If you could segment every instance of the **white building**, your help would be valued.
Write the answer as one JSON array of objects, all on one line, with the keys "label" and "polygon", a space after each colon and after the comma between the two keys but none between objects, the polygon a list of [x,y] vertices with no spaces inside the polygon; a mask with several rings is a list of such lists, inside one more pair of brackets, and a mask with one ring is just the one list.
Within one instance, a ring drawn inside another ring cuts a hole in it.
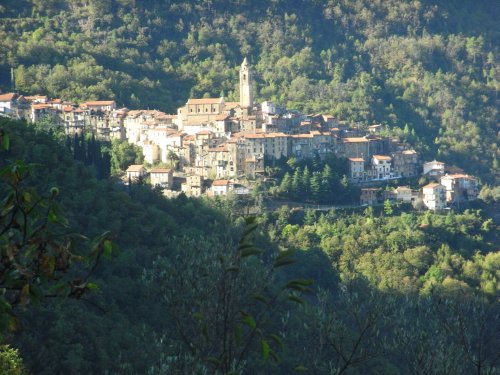
[{"label": "white building", "polygon": [[365,160],[362,158],[349,158],[349,175],[350,179],[354,182],[359,181],[364,179],[365,172],[364,168],[365,164]]},{"label": "white building", "polygon": [[430,210],[437,211],[444,209],[446,206],[446,188],[442,185],[438,183],[430,183],[422,188],[423,200],[424,205]]},{"label": "white building", "polygon": [[211,191],[214,196],[219,195],[226,195],[233,189],[234,185],[230,180],[214,180],[212,184]]},{"label": "white building", "polygon": [[444,175],[445,169],[445,163],[437,161],[438,160],[432,160],[434,161],[427,162],[423,164],[423,175],[427,175],[431,177],[435,177],[439,178],[442,175]]},{"label": "white building", "polygon": [[127,169],[126,171],[128,179],[133,181],[137,180],[146,175],[146,171],[143,165],[130,165]]},{"label": "white building", "polygon": [[380,155],[373,155],[372,160],[372,165],[375,170],[376,175],[375,178],[378,179],[386,179],[391,177],[391,158],[390,156]]}]

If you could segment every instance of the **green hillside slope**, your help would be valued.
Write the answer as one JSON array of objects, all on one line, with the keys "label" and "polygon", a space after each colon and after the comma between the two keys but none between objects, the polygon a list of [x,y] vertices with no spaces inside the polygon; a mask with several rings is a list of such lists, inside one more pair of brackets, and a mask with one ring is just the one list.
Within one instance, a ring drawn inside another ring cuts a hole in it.
[{"label": "green hillside slope", "polygon": [[289,107],[309,112],[328,112],[343,120],[364,123],[386,123],[414,144],[428,157],[435,157],[460,166],[490,183],[498,181],[500,168],[498,158],[498,106],[499,74],[498,59],[500,6],[496,0],[448,2],[426,0],[404,1],[341,0],[337,1],[227,1],[217,0],[195,1],[90,0],[15,1],[7,0],[0,7],[0,83],[5,91],[10,89],[10,67],[15,70],[15,89],[23,93],[43,93],[71,100],[112,98],[130,108],[155,108],[173,112],[190,97],[225,95],[229,99],[237,99],[237,67],[246,55],[256,69],[257,99],[270,99]]}]

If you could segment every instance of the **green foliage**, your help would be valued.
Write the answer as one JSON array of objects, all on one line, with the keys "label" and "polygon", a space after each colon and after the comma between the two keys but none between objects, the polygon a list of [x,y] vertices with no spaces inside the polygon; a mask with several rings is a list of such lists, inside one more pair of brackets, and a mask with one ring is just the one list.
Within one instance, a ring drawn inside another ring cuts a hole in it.
[{"label": "green foliage", "polygon": [[[223,91],[229,100],[238,100],[237,67],[246,55],[256,68],[256,100],[270,99],[283,105],[310,113],[328,112],[340,119],[361,124],[383,123],[388,125],[388,132],[416,145],[429,157],[436,155],[445,162],[459,165],[493,183],[497,182],[500,173],[495,130],[499,84],[498,65],[497,7],[494,1],[465,1],[460,3],[418,0],[412,2],[355,0],[325,1],[303,0],[292,3],[283,0],[250,2],[246,1],[161,2],[157,1],[78,2],[56,1],[6,2],[0,10],[3,22],[0,26],[0,68],[5,72],[14,67],[16,90],[26,94],[44,93],[74,101],[110,98],[130,108],[158,108],[172,113],[190,97],[217,96]],[[6,79],[0,83],[5,91],[11,86]]]},{"label": "green foliage", "polygon": [[280,165],[276,167],[278,176],[283,176],[277,189],[272,192],[279,197],[304,202],[327,204],[343,204],[356,201],[359,195],[356,187],[349,185],[347,179],[344,174],[347,169],[347,162],[343,159],[338,159],[333,156],[329,156],[326,160],[322,161],[317,159],[308,159],[299,161],[293,158],[289,159],[286,164]]},{"label": "green foliage", "polygon": [[255,218],[247,218],[237,244],[229,237],[218,239],[215,235],[208,238],[175,238],[169,257],[161,256],[155,260],[152,268],[143,273],[151,292],[160,297],[158,301],[169,316],[175,317],[175,322],[161,343],[162,350],[169,358],[177,351],[189,353],[189,364],[184,357],[163,361],[155,371],[167,373],[194,372],[204,368],[221,374],[253,372],[259,367],[259,351],[262,363],[279,360],[279,352],[283,350],[283,340],[278,332],[273,332],[273,316],[280,311],[287,300],[304,304],[301,295],[310,291],[311,280],[300,279],[286,280],[281,287],[277,286],[280,277],[281,267],[293,263],[293,251],[283,251],[274,256],[272,262],[264,261],[263,250],[254,245],[252,238],[256,234],[257,224]]},{"label": "green foliage", "polygon": [[23,375],[27,374],[24,367],[22,359],[19,354],[18,350],[10,347],[9,345],[0,345],[0,373],[7,375]]},{"label": "green foliage", "polygon": [[116,139],[112,141],[111,148],[111,172],[114,174],[120,174],[124,172],[130,165],[135,164],[142,164],[143,160],[142,150],[137,146],[130,144],[126,141],[121,141]]}]

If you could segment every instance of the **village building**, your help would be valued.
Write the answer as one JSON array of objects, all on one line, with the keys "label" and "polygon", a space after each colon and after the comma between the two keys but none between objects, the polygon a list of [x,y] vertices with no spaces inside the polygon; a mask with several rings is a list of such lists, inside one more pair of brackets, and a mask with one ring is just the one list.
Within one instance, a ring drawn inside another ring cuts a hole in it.
[{"label": "village building", "polygon": [[423,204],[430,210],[434,211],[438,211],[442,210],[446,208],[446,188],[442,185],[438,183],[430,183],[422,188],[422,196]]},{"label": "village building", "polygon": [[58,114],[58,110],[54,108],[48,104],[31,104],[31,113],[30,118],[32,122],[36,122],[40,121],[44,119],[48,120],[55,125],[61,125],[61,120]]},{"label": "village building", "polygon": [[115,109],[116,109],[116,102],[112,100],[106,100],[104,101],[90,101],[84,102],[80,104],[80,108],[89,110],[90,111],[98,111],[109,112]]},{"label": "village building", "polygon": [[441,177],[440,181],[442,185],[446,187],[446,202],[452,203],[464,201],[472,201],[477,199],[478,193],[478,184],[477,179],[471,176],[463,174],[449,174]]},{"label": "village building", "polygon": [[414,201],[416,197],[412,189],[407,186],[400,186],[395,189],[394,188],[395,199],[399,201],[401,201],[405,203],[410,203]]},{"label": "village building", "polygon": [[437,161],[438,160],[434,160],[429,162],[425,162],[423,165],[423,175],[426,176],[430,177],[435,178],[438,180],[445,172],[445,163]]},{"label": "village building", "polygon": [[377,204],[378,202],[378,189],[376,188],[363,188],[362,190],[361,188],[360,203],[362,205],[370,205]]},{"label": "village building", "polygon": [[204,177],[200,175],[191,175],[186,178],[186,182],[182,183],[181,187],[181,191],[188,196],[190,196],[197,197],[202,195],[204,191]]},{"label": "village building", "polygon": [[358,182],[362,181],[366,179],[365,166],[365,160],[362,158],[350,158],[348,159],[349,165],[349,180],[352,182]]},{"label": "village building", "polygon": [[370,152],[369,141],[366,137],[348,137],[346,138],[342,138],[339,144],[339,148],[338,150],[339,156],[347,158],[367,158],[371,156]]},{"label": "village building", "polygon": [[146,171],[143,165],[131,165],[127,168],[126,172],[127,174],[127,178],[132,181],[136,181],[142,178],[146,175]]},{"label": "village building", "polygon": [[233,189],[234,185],[234,183],[229,180],[223,179],[217,179],[219,180],[214,180],[211,187],[211,192],[213,196],[222,195],[226,195]]},{"label": "village building", "polygon": [[28,116],[30,107],[30,101],[21,95],[14,93],[6,93],[4,94],[0,94],[0,115],[3,115],[16,118],[25,118]]},{"label": "village building", "polygon": [[417,176],[418,174],[419,163],[418,162],[418,153],[414,150],[404,150],[391,153],[392,161],[392,168],[395,175],[405,178]]},{"label": "village building", "polygon": [[151,185],[167,189],[171,188],[173,184],[173,173],[172,169],[160,168],[154,168],[149,171]]},{"label": "village building", "polygon": [[391,170],[391,158],[390,156],[382,155],[373,155],[372,160],[372,168],[374,169],[375,173],[375,179],[388,179],[392,177]]}]

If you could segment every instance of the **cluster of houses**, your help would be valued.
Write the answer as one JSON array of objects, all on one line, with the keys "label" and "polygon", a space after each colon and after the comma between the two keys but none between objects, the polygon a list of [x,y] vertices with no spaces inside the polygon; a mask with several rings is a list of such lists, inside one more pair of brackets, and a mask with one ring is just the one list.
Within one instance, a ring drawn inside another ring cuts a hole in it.
[{"label": "cluster of houses", "polygon": [[[254,103],[252,70],[245,57],[240,69],[240,102],[226,102],[223,97],[190,99],[174,115],[155,110],[131,110],[117,107],[114,100],[82,102],[78,105],[58,99],[50,99],[45,95],[25,96],[14,93],[0,94],[0,115],[26,119],[34,122],[45,118],[64,128],[67,134],[92,132],[102,140],[121,139],[141,148],[146,163],[151,165],[168,164],[174,169],[154,168],[147,172],[144,166],[130,166],[126,173],[129,179],[143,178],[148,174],[153,185],[157,185],[166,190],[175,189],[196,197],[205,193],[209,195],[224,195],[231,191],[243,194],[249,190],[236,182],[257,178],[273,160],[292,157],[299,159],[325,156],[331,154],[348,159],[350,183],[362,185],[380,181],[420,175],[421,166],[417,152],[407,148],[394,139],[383,137],[379,134],[382,125],[371,125],[368,129],[351,128],[341,123],[332,115],[314,114],[307,115],[279,107],[272,102]],[[360,201],[367,204],[381,198],[376,189],[364,189]],[[414,200],[415,194],[400,187],[390,199]],[[424,202],[429,202],[428,208],[434,209],[430,199],[426,201],[424,193]]]},{"label": "cluster of houses", "polygon": [[391,190],[382,190],[375,188],[365,188],[361,189],[361,194],[360,201],[362,205],[367,205],[376,204],[386,200],[393,200],[407,203],[411,203],[418,207],[418,205],[434,211],[440,211],[450,208],[457,208],[463,203],[476,200],[478,196],[478,181],[475,177],[467,175],[453,168],[447,169],[444,163],[435,160],[423,164],[423,175],[432,181],[418,190],[413,190],[407,186],[401,186]]}]

